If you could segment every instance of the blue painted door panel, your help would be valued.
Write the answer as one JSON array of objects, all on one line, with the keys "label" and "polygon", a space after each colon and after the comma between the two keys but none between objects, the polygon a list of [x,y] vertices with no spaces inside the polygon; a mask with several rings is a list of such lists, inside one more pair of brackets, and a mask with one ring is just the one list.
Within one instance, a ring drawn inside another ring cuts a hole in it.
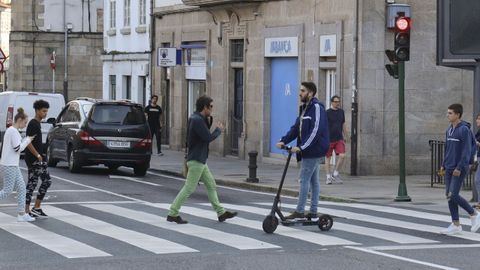
[{"label": "blue painted door panel", "polygon": [[[271,113],[270,121],[271,125],[270,132],[270,144],[272,153],[282,153],[282,150],[277,149],[275,145],[287,132],[294,123],[298,114],[298,91],[299,87],[298,76],[298,58],[273,58],[271,61]],[[290,144],[292,145],[296,145],[296,140]]]}]

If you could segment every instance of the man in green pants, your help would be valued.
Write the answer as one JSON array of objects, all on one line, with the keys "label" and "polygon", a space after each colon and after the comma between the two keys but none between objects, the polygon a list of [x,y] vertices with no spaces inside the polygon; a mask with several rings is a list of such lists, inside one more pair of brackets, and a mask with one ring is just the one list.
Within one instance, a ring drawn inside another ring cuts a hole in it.
[{"label": "man in green pants", "polygon": [[189,223],[179,216],[179,211],[182,205],[195,190],[201,179],[207,190],[209,200],[218,216],[218,220],[222,222],[237,215],[237,212],[232,212],[226,211],[221,205],[217,196],[215,180],[206,163],[208,157],[209,143],[216,139],[220,135],[223,128],[223,124],[219,122],[213,133],[210,133],[208,119],[210,118],[213,108],[213,100],[207,96],[201,96],[196,102],[196,112],[191,115],[188,122],[187,139],[187,163],[188,171],[185,184],[176,197],[170,208],[169,213],[167,217],[167,221],[179,224]]}]

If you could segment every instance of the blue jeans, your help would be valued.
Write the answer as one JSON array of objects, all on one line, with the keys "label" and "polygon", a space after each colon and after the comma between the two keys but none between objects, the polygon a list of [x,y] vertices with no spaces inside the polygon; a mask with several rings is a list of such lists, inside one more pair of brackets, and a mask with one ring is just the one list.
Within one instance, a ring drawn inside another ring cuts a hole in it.
[{"label": "blue jeans", "polygon": [[462,207],[466,211],[467,211],[469,215],[473,215],[475,212],[471,205],[462,197],[461,197],[459,193],[462,186],[467,172],[468,172],[468,168],[464,169],[466,170],[461,170],[460,176],[452,176],[454,170],[450,169],[446,170],[445,178],[446,194],[448,201],[449,208],[452,219],[452,221],[459,221],[459,215],[458,206]]},{"label": "blue jeans", "polygon": [[480,202],[480,196],[479,198],[480,190],[480,168],[477,168],[477,170],[475,174],[475,182],[473,187],[472,188],[473,193],[473,197],[476,202]]},{"label": "blue jeans", "polygon": [[316,214],[317,210],[320,190],[319,171],[320,158],[305,158],[301,160],[300,179],[300,186],[299,197],[297,206],[296,211],[300,213],[304,213],[305,206],[307,199],[308,194],[310,187],[312,192],[311,199],[310,213]]}]

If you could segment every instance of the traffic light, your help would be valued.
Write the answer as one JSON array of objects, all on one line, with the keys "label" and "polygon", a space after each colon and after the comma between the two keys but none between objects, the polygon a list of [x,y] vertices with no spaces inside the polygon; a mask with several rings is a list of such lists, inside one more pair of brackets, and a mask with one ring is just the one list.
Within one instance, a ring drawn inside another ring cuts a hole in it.
[{"label": "traffic light", "polygon": [[403,15],[398,15],[395,20],[395,26],[394,45],[395,59],[398,61],[409,61],[410,49],[410,39],[411,19]]}]

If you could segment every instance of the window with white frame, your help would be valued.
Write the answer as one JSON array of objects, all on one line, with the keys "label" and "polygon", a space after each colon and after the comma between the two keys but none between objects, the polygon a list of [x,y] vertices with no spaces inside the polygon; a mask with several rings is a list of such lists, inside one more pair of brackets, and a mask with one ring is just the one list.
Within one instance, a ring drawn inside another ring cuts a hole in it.
[{"label": "window with white frame", "polygon": [[146,23],[146,0],[139,0],[139,24],[141,25],[145,25]]},{"label": "window with white frame", "polygon": [[116,2],[115,0],[111,0],[110,3],[110,25],[110,29],[114,29],[116,26]]},{"label": "window with white frame", "polygon": [[131,0],[124,0],[124,26],[126,27],[130,26],[130,14]]}]

